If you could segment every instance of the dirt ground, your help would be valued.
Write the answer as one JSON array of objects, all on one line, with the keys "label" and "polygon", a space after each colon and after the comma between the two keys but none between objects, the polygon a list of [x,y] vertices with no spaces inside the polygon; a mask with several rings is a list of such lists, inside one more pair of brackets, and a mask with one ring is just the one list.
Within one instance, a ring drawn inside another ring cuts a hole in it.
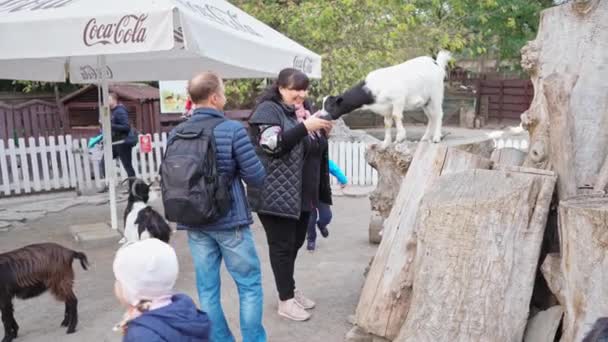
[{"label": "dirt ground", "polygon": [[[367,229],[370,211],[368,198],[335,198],[334,220],[330,226],[330,236],[327,240],[319,237],[317,251],[312,253],[302,250],[297,263],[296,278],[297,286],[318,303],[310,321],[302,323],[289,322],[276,314],[277,299],[273,276],[269,265],[267,245],[263,231],[257,220],[253,227],[253,231],[262,265],[265,302],[264,322],[270,341],[287,342],[327,342],[342,341],[350,326],[346,318],[354,312],[364,279],[363,272],[376,248],[367,242]],[[83,341],[120,341],[120,336],[112,331],[112,326],[121,318],[122,312],[113,295],[112,261],[118,245],[109,245],[86,248],[75,243],[69,232],[69,225],[108,221],[109,211],[107,205],[85,205],[72,208],[62,212],[50,214],[19,227],[0,233],[0,253],[28,244],[46,241],[52,241],[86,252],[91,262],[91,269],[85,272],[75,262],[76,276],[75,290],[79,298],[79,325],[75,334],[66,336],[64,328],[60,328],[64,307],[48,294],[25,301],[15,300],[16,318],[21,328],[17,341],[23,342],[52,341],[78,342]],[[177,289],[192,296],[197,301],[193,268],[184,233],[179,231],[171,242],[178,252],[181,270]],[[235,285],[223,268],[222,300],[226,314],[236,338],[240,340],[238,325],[238,300]]]}]

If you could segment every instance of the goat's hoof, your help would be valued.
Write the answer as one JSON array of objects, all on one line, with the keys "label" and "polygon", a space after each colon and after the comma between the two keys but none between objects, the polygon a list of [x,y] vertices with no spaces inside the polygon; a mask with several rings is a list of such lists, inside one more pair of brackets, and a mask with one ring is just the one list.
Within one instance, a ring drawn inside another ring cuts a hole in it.
[{"label": "goat's hoof", "polygon": [[434,138],[432,142],[436,144],[439,143],[440,143],[441,139],[439,138]]},{"label": "goat's hoof", "polygon": [[11,342],[17,337],[15,336],[5,336],[2,340],[2,342]]},{"label": "goat's hoof", "polygon": [[397,143],[401,143],[405,141],[406,141],[406,136],[405,134],[403,135],[399,135],[396,137],[396,141]]},{"label": "goat's hoof", "polygon": [[69,328],[66,333],[68,334],[72,334],[76,332],[76,328]]},{"label": "goat's hoof", "polygon": [[62,321],[60,326],[63,327],[67,327],[68,325],[68,323],[67,318],[63,321]]}]

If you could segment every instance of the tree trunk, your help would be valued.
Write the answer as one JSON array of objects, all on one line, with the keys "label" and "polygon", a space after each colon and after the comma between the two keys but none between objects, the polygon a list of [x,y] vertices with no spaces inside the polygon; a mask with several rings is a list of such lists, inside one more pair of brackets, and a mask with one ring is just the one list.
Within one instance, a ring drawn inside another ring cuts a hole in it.
[{"label": "tree trunk", "polygon": [[535,96],[530,108],[522,117],[523,124],[530,132],[531,147],[525,166],[541,168],[553,168],[558,175],[558,192],[560,200],[588,192],[595,185],[598,173],[608,153],[608,72],[606,66],[608,58],[608,1],[590,0],[577,0],[546,10],[542,14],[537,38],[526,45],[522,50],[522,65],[530,74],[535,90]]},{"label": "tree trunk", "polygon": [[[427,188],[431,186],[440,175],[475,168],[490,168],[491,160],[465,152],[456,147],[448,147],[445,142],[441,145],[422,142],[418,145],[411,165],[403,181],[391,212],[385,223],[383,237],[367,277],[356,313],[356,322],[358,326],[375,335],[392,339],[397,335],[407,315],[410,301],[413,272],[412,266],[416,252],[416,233],[414,226],[416,215],[420,201]],[[492,141],[482,141],[483,145]],[[472,147],[468,145],[463,148],[471,149]]]},{"label": "tree trunk", "polygon": [[413,293],[409,313],[396,342],[441,341],[460,341],[499,342],[522,341],[529,314],[529,309],[546,222],[556,180],[556,176],[547,176],[544,172],[539,174],[488,170],[470,170],[443,176],[426,192],[420,206],[415,230],[418,236]]},{"label": "tree trunk", "polygon": [[601,200],[587,199],[572,200],[593,193],[604,193],[608,180],[608,70],[608,1],[594,0],[575,0],[542,12],[538,35],[522,49],[522,65],[530,74],[535,90],[535,97],[529,110],[522,115],[522,122],[530,134],[530,153],[523,165],[554,170],[558,174],[557,192],[560,208],[559,213],[560,253],[547,256],[542,268],[545,279],[565,311],[562,342],[580,341],[599,315],[608,315],[608,287],[600,274],[607,271],[608,263],[603,261],[608,245],[603,243],[604,236],[602,232],[606,230],[606,205]]},{"label": "tree trunk", "polygon": [[369,225],[369,239],[370,243],[380,243],[384,220],[388,217],[398,193],[399,189],[395,184],[401,184],[411,163],[416,144],[407,142],[405,143],[393,144],[385,148],[381,148],[379,144],[372,144],[367,148],[365,156],[366,160],[372,167],[378,171],[378,184],[376,188],[370,195],[370,201],[372,212]]},{"label": "tree trunk", "polygon": [[525,159],[527,154],[519,149],[511,148],[501,148],[503,149],[498,149],[493,152],[491,158],[495,165],[493,168],[494,169],[500,168],[502,166],[521,166]]},{"label": "tree trunk", "polygon": [[547,310],[539,312],[529,321],[524,338],[524,342],[554,342],[563,314],[563,309],[558,305]]},{"label": "tree trunk", "polygon": [[565,309],[564,330],[562,337],[562,342],[581,341],[598,318],[608,316],[608,260],[607,256],[608,240],[608,197],[590,197],[561,202],[559,210],[561,250],[561,268],[563,284],[557,286],[561,291],[562,305]]}]

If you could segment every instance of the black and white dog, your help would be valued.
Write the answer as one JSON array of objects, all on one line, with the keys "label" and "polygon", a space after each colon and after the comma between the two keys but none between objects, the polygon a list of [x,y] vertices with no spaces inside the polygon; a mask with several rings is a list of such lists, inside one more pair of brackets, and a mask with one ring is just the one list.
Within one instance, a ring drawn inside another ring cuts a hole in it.
[{"label": "black and white dog", "polygon": [[128,243],[143,240],[150,238],[155,238],[168,243],[172,232],[170,227],[164,218],[147,203],[150,201],[150,184],[146,184],[142,179],[130,179],[132,183],[129,193],[128,202],[124,214],[124,220],[125,224],[124,231],[124,239],[120,242]]},{"label": "black and white dog", "polygon": [[446,51],[440,51],[436,59],[426,56],[414,58],[401,64],[372,71],[367,75],[366,79],[338,96],[328,96],[324,98],[321,117],[334,120],[357,109],[366,109],[383,116],[385,124],[385,138],[382,146],[388,146],[391,142],[391,129],[394,120],[397,131],[396,142],[403,142],[406,138],[406,132],[402,122],[403,111],[422,108],[429,120],[426,130],[422,140],[431,140],[437,144],[441,139],[441,131],[442,125],[445,69],[452,55]]}]

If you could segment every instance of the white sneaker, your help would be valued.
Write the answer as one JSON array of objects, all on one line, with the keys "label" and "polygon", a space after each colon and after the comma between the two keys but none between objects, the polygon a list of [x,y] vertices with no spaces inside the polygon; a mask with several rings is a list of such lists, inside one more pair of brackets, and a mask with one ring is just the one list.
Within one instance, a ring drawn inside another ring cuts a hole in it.
[{"label": "white sneaker", "polygon": [[311,314],[306,311],[301,307],[296,302],[294,298],[284,301],[279,301],[278,310],[279,315],[294,321],[305,321],[311,318]]},{"label": "white sneaker", "polygon": [[302,292],[301,292],[296,289],[294,292],[294,298],[296,303],[303,309],[307,310],[312,309],[315,307],[316,303],[303,295]]}]

